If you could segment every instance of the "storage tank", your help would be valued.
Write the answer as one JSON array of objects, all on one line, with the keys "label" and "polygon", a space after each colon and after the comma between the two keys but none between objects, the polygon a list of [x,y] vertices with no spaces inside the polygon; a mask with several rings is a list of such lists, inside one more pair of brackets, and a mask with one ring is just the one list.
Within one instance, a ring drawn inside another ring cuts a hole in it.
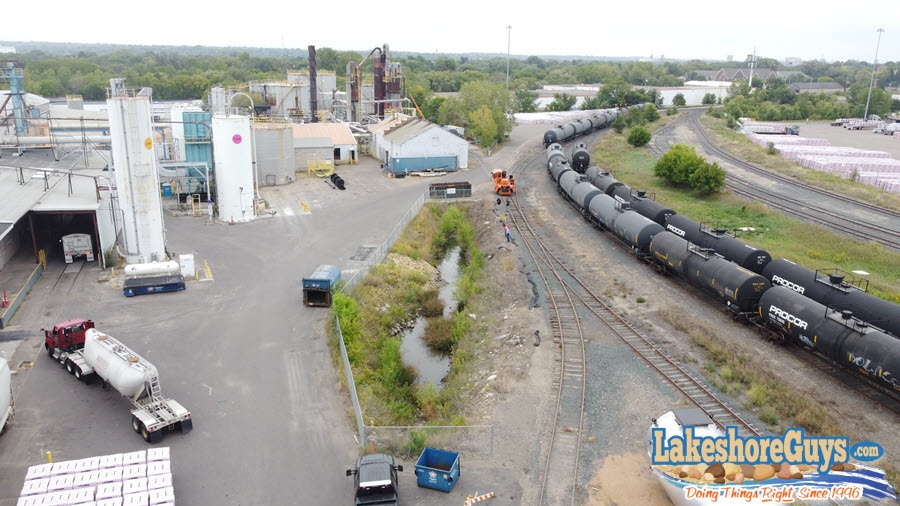
[{"label": "storage tank", "polygon": [[252,167],[252,155],[250,121],[249,116],[229,115],[216,115],[212,117],[214,156],[216,162],[215,173],[216,199],[219,217],[226,222],[245,222],[255,219],[254,204],[254,185]]},{"label": "storage tank", "polygon": [[145,88],[139,91],[125,88],[125,79],[115,78],[111,82],[110,97],[107,101],[112,149],[118,200],[123,219],[125,259],[129,264],[166,259],[164,230],[157,163],[154,149],[150,102],[152,90]]},{"label": "storage tank", "polygon": [[257,180],[260,186],[266,186],[287,184],[294,181],[295,165],[293,139],[293,131],[290,123],[268,122],[262,122],[258,121],[253,123],[257,168]]},{"label": "storage tank", "polygon": [[148,367],[149,363],[115,339],[95,329],[88,329],[85,334],[84,355],[85,360],[89,366],[93,367],[97,374],[111,385],[124,396],[135,400],[141,397],[144,393],[145,380],[152,371]]},{"label": "storage tank", "polygon": [[173,274],[178,272],[180,268],[179,262],[175,261],[168,261],[166,262],[154,262],[143,264],[137,264],[127,265],[124,269],[125,274],[131,276],[136,276],[154,274]]}]

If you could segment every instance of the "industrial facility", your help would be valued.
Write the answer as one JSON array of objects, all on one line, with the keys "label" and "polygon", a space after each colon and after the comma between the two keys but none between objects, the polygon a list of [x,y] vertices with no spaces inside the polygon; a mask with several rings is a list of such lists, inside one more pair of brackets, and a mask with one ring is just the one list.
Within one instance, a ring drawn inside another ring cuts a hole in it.
[{"label": "industrial facility", "polygon": [[[389,173],[451,171],[467,167],[467,141],[431,122],[403,114],[415,111],[404,94],[402,65],[391,60],[387,44],[372,49],[362,61],[347,63],[345,90],[338,90],[338,79],[334,71],[317,71],[315,46],[309,46],[309,68],[288,72],[285,80],[258,80],[226,88],[218,86],[211,89],[206,106],[199,100],[175,103],[154,102],[152,88],[127,88],[124,79],[112,78],[105,103],[86,104],[80,96],[67,96],[63,107],[25,90],[23,64],[4,62],[0,79],[9,83],[9,91],[0,92],[0,268],[28,244],[37,262],[40,249],[54,255],[65,234],[85,234],[90,238],[92,257],[103,267],[112,249],[131,265],[166,260],[165,217],[169,198],[181,210],[229,224],[254,221],[262,208],[259,187],[289,184],[304,174],[329,175],[336,165],[358,163],[361,154],[371,153]],[[249,100],[250,106],[236,107],[233,103],[239,95]]]}]

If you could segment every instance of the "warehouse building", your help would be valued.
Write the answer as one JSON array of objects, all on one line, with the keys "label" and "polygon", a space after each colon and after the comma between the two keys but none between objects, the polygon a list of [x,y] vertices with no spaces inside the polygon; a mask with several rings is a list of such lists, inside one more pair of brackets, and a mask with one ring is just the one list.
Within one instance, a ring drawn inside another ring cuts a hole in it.
[{"label": "warehouse building", "polygon": [[392,173],[426,171],[454,171],[468,166],[468,142],[438,125],[422,118],[408,118],[380,131],[377,124],[373,132],[373,155],[384,164],[385,170]]},{"label": "warehouse building", "polygon": [[308,124],[292,124],[295,166],[297,171],[306,172],[311,163],[316,164],[330,161],[331,165],[346,164],[357,164],[358,144],[348,125],[344,123],[312,123]]},{"label": "warehouse building", "polygon": [[837,82],[799,82],[788,85],[788,88],[792,90],[795,94],[808,93],[814,94],[821,93],[832,94],[845,89]]}]

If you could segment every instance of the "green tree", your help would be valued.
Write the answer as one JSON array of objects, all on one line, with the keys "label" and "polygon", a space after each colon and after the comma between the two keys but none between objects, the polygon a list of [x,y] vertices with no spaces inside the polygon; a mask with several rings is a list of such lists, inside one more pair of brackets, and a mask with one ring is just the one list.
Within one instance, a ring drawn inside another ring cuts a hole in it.
[{"label": "green tree", "polygon": [[602,103],[598,97],[586,97],[580,107],[583,110],[593,110],[602,108]]},{"label": "green tree", "polygon": [[643,112],[645,119],[649,122],[654,122],[660,119],[660,115],[656,106],[652,103],[646,106]]},{"label": "green tree", "polygon": [[493,115],[489,107],[485,105],[470,113],[469,118],[469,124],[473,135],[478,141],[480,146],[485,147],[492,145],[498,139],[499,129],[494,120]]},{"label": "green tree", "polygon": [[554,94],[554,101],[550,103],[547,107],[548,110],[553,111],[567,111],[571,109],[575,104],[578,99],[574,96],[563,93]]},{"label": "green tree", "polygon": [[629,110],[625,117],[625,121],[629,127],[645,125],[647,121],[642,111],[638,107],[634,107]]},{"label": "green tree", "polygon": [[711,105],[716,104],[716,95],[712,93],[706,93],[703,98],[702,100],[702,104],[705,105]]},{"label": "green tree", "polygon": [[692,188],[697,191],[704,194],[709,194],[719,191],[725,184],[726,171],[720,167],[717,163],[711,163],[705,162],[691,174],[689,181]]},{"label": "green tree", "polygon": [[613,121],[611,125],[616,132],[618,133],[622,133],[626,125],[626,123],[623,117],[619,116],[616,120]]},{"label": "green tree", "polygon": [[626,140],[627,143],[636,148],[638,147],[642,147],[648,143],[651,139],[651,135],[650,131],[645,128],[641,126],[637,126],[631,130]]},{"label": "green tree", "polygon": [[521,89],[515,91],[515,98],[516,110],[519,112],[531,112],[536,111],[537,107],[535,102],[539,96],[537,92],[526,90],[528,89]]},{"label": "green tree", "polygon": [[674,144],[657,162],[654,167],[654,175],[667,180],[677,185],[689,185],[691,176],[703,165],[704,159],[697,154],[693,147],[688,146],[684,144]]},{"label": "green tree", "polygon": [[678,107],[684,106],[686,105],[686,101],[684,95],[681,93],[677,93],[673,98],[672,102],[674,106],[680,106]]}]

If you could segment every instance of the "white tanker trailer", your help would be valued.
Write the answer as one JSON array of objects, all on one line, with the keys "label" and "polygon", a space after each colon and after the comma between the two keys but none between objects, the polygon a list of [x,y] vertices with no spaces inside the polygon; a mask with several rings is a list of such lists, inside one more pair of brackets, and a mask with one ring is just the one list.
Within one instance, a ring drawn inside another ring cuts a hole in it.
[{"label": "white tanker trailer", "polygon": [[2,434],[6,423],[10,418],[13,412],[11,384],[11,371],[5,358],[0,357],[0,434]]},{"label": "white tanker trailer", "polygon": [[192,430],[192,422],[191,413],[173,399],[164,398],[161,393],[158,373],[156,367],[114,338],[93,328],[86,331],[84,347],[69,353],[64,352],[60,354],[59,359],[70,373],[80,380],[85,380],[95,373],[107,384],[111,385],[134,405],[132,412],[132,428],[148,442],[155,443],[161,440],[165,429],[173,430],[179,426],[183,434]]}]

